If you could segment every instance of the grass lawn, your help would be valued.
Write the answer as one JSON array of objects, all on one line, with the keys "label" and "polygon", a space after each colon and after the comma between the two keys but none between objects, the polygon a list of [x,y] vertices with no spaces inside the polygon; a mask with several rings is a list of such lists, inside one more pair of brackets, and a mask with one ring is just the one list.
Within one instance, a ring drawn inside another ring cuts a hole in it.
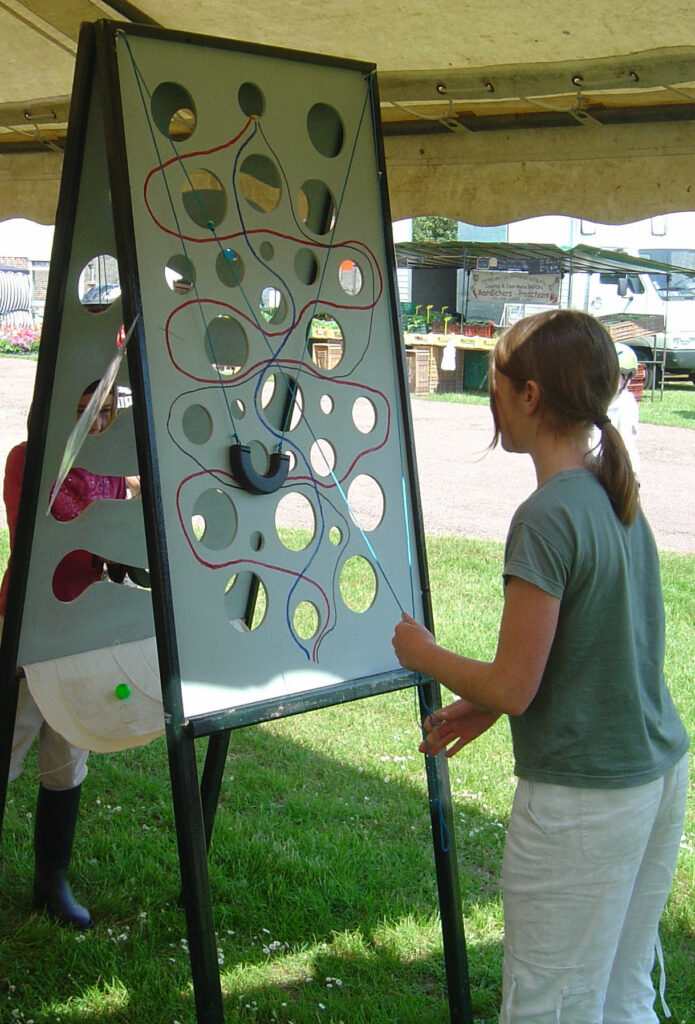
[{"label": "grass lawn", "polygon": [[[242,1022],[300,1024],[446,1024],[449,1020],[425,784],[414,693],[406,691],[233,732],[209,863],[227,1024]],[[165,747],[162,739],[144,749],[91,757],[71,875],[76,893],[94,912],[98,925],[86,935],[64,930],[31,912],[32,832],[37,769],[34,753],[26,759],[24,773],[10,788],[3,840],[3,912],[0,916],[0,1022],[55,1024],[195,1024],[184,918],[177,906],[178,868]],[[502,917],[498,883],[505,830],[514,786],[508,729],[502,721],[479,742],[453,759],[450,767],[474,1012],[478,1024],[496,1024],[500,998]],[[492,656],[501,604],[501,545],[458,538],[432,538],[428,544],[436,620],[441,641],[482,659]],[[695,999],[695,801],[691,800],[676,880],[661,932],[668,971],[667,999],[676,1023],[691,1021]],[[693,623],[695,616],[695,557],[663,554],[663,572],[668,621],[667,674],[690,732],[695,726]],[[0,533],[0,566],[6,555],[6,534]]]},{"label": "grass lawn", "polygon": [[[651,392],[646,392],[640,404],[640,422],[669,426],[676,426],[695,429],[695,386],[688,381],[675,379],[667,381],[662,394],[660,390],[656,390],[652,399]],[[483,391],[468,391],[463,393],[418,395],[418,400],[449,401],[471,404],[489,404],[487,392]]]}]

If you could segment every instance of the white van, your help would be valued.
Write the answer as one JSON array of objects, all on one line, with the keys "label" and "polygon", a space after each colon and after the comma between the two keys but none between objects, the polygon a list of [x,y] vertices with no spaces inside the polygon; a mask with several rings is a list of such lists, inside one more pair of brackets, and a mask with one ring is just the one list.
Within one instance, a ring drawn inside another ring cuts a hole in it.
[{"label": "white van", "polygon": [[[695,278],[676,272],[669,275],[651,272],[621,276],[610,274],[595,274],[590,276],[587,286],[586,310],[598,317],[624,315],[663,317],[664,329],[653,336],[625,340],[636,352],[640,361],[646,364],[646,386],[659,383],[662,364],[666,374],[686,375],[695,385]],[[641,257],[688,268],[695,267],[695,250],[658,249],[640,250]]]},{"label": "white van", "polygon": [[[695,279],[675,272],[668,276],[652,272],[626,276],[577,274],[567,275],[563,283],[562,305],[586,310],[596,316],[637,314],[663,316],[665,324],[663,335],[656,338],[656,367],[645,364],[649,376],[660,377],[662,354],[666,373],[686,375],[695,383]],[[683,268],[695,268],[695,212],[680,212],[646,219],[629,224],[613,225],[558,216],[548,216],[517,222],[508,226],[508,241],[513,242],[548,242],[570,248],[581,242],[592,247],[618,251]],[[652,361],[655,353],[651,342],[641,345],[626,338],[626,342],[636,349],[641,360]]]}]

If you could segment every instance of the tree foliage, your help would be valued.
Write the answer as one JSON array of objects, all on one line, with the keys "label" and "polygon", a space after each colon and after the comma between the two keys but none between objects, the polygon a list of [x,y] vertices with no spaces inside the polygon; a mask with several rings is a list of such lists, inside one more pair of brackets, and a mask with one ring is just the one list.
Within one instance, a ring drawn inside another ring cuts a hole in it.
[{"label": "tree foliage", "polygon": [[432,242],[455,241],[458,235],[458,221],[449,218],[436,216],[421,216],[413,219],[412,228],[412,242]]}]

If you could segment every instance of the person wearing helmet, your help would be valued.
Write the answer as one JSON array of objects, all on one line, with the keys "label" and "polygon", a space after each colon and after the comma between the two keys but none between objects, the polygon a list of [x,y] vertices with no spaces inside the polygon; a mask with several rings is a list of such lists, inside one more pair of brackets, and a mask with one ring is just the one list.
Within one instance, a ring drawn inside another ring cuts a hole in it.
[{"label": "person wearing helmet", "polygon": [[638,366],[638,361],[635,351],[630,347],[623,343],[616,343],[616,353],[618,357],[620,372],[626,383],[636,374]]},{"label": "person wearing helmet", "polygon": [[[622,437],[629,454],[635,476],[639,479],[641,464],[637,444],[639,417],[639,406],[628,385],[637,372],[638,360],[635,352],[631,347],[623,343],[616,343],[616,352],[618,359],[620,373],[618,390],[607,410],[607,415]],[[597,447],[601,440],[601,433],[596,429],[592,436],[592,446]]]}]

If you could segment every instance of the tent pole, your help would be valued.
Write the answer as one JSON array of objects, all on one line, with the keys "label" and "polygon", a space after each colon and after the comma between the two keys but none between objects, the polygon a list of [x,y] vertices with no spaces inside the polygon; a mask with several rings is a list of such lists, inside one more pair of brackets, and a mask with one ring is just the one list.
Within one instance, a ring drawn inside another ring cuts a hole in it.
[{"label": "tent pole", "polygon": [[142,11],[128,0],[103,0],[104,5],[111,8],[119,15],[126,18],[133,23],[161,27],[161,24]]}]

